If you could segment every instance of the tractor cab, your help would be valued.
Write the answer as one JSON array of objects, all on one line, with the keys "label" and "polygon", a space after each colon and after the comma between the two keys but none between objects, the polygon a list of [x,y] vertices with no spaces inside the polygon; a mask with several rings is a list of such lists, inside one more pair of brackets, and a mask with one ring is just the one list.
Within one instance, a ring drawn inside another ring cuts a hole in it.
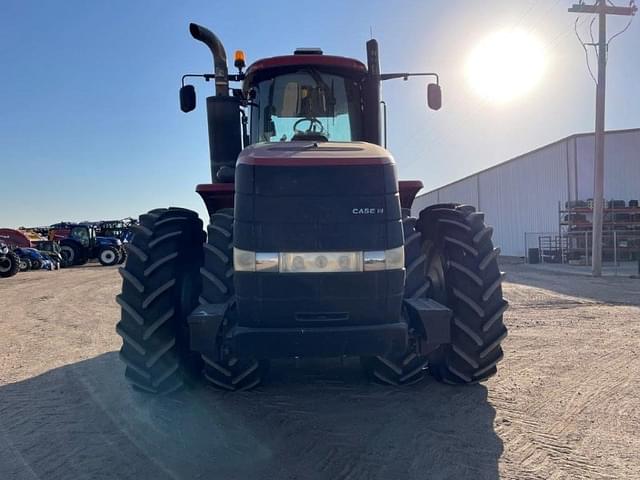
[{"label": "tractor cab", "polygon": [[363,95],[366,76],[366,66],[358,61],[340,57],[323,55],[320,50],[297,50],[294,55],[276,57],[256,62],[248,68],[243,85],[243,93],[246,97],[250,120],[249,137],[251,143],[297,141],[364,141]]},{"label": "tractor cab", "polygon": [[[180,107],[183,112],[193,111],[196,106],[195,86],[185,83],[186,79],[196,77],[215,82],[215,95],[206,98],[212,183],[234,183],[240,152],[250,146],[263,143],[306,142],[365,142],[386,148],[386,107],[380,96],[381,82],[393,79],[407,79],[413,76],[431,76],[437,81],[427,86],[427,105],[437,111],[441,106],[441,94],[438,75],[434,73],[380,73],[378,42],[373,38],[366,43],[367,64],[351,58],[325,54],[318,48],[296,49],[292,55],[284,55],[257,60],[245,70],[245,52],[235,51],[234,65],[238,70],[237,74],[228,73],[226,52],[218,37],[206,28],[191,23],[190,32],[194,38],[204,43],[211,51],[214,63],[214,74],[188,74],[183,76],[180,92]],[[204,187],[197,189],[209,207],[209,200],[213,201],[210,212],[222,206],[229,206],[229,200],[224,201],[222,191],[230,192],[228,187]],[[230,82],[240,82],[241,88],[230,87]],[[335,158],[340,152],[329,155]]]},{"label": "tractor cab", "polygon": [[95,228],[89,225],[78,225],[71,228],[69,233],[69,237],[76,240],[84,247],[89,248],[94,248],[96,241],[96,233]]}]

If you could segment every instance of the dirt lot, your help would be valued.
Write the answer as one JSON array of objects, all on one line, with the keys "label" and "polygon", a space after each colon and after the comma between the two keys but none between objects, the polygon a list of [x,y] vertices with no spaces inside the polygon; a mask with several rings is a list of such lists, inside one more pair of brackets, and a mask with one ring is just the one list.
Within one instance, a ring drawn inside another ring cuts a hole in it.
[{"label": "dirt lot", "polygon": [[498,375],[483,385],[458,388],[427,381],[415,387],[396,389],[366,384],[355,361],[290,361],[275,363],[269,384],[253,392],[226,395],[201,385],[167,398],[155,398],[132,391],[125,383],[117,352],[120,339],[113,331],[120,312],[113,299],[120,287],[116,269],[93,266],[57,272],[30,272],[0,282],[0,479],[353,479],[527,479],[640,478],[640,389],[635,382],[640,373],[640,280],[564,276],[531,271],[523,266],[505,265],[509,280],[504,289],[512,305],[506,319],[510,334],[505,343],[506,358]]}]

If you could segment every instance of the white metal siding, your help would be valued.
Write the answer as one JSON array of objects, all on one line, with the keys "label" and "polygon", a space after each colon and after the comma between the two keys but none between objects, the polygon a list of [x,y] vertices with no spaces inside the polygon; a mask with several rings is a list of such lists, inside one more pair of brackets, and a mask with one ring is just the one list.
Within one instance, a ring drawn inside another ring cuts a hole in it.
[{"label": "white metal siding", "polygon": [[501,249],[504,255],[524,256],[524,232],[553,232],[558,230],[558,201],[566,202],[568,186],[566,159],[566,142],[555,144],[532,153],[515,161],[479,174],[480,188],[480,208],[485,214],[486,222],[494,227],[494,241]]},{"label": "white metal siding", "polygon": [[577,177],[578,199],[583,200],[593,197],[593,193],[594,179],[593,172],[595,148],[593,135],[577,138]]},{"label": "white metal siding", "polygon": [[[570,137],[527,154],[418,197],[412,209],[415,215],[424,207],[437,203],[450,202],[469,203],[485,213],[487,223],[494,226],[494,243],[500,247],[504,255],[524,256],[524,232],[558,232],[558,201],[564,206],[566,200],[585,200],[592,197],[593,179],[594,135]],[[640,130],[607,133],[605,147],[605,198],[627,200],[640,198]]]},{"label": "white metal siding", "polygon": [[[620,132],[622,133],[607,134],[605,141],[605,176],[604,195],[606,199],[617,199],[621,200],[638,199],[640,195],[640,132]],[[593,187],[594,179],[593,174],[595,147],[593,135],[577,138],[578,158],[577,162],[578,182],[578,199],[586,200],[593,197]]]},{"label": "white metal siding", "polygon": [[443,188],[439,190],[439,203],[449,203],[451,202],[469,204],[474,206],[478,204],[478,191],[477,187],[478,183],[477,175],[467,178]]},{"label": "white metal siding", "polygon": [[608,134],[605,143],[605,179],[604,192],[605,198],[623,200],[640,199],[640,134],[632,135],[628,133]]},{"label": "white metal siding", "polygon": [[415,200],[412,206],[412,215],[417,216],[419,212],[427,206],[439,203],[438,198],[438,191],[437,190],[418,196]]}]

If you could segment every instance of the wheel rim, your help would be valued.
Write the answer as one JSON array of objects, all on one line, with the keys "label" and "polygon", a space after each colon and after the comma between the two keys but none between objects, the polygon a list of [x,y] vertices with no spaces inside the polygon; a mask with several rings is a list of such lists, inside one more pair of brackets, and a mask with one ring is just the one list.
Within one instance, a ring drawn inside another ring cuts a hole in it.
[{"label": "wheel rim", "polygon": [[115,253],[110,250],[106,250],[101,253],[101,258],[104,263],[112,263],[115,261],[116,257]]},{"label": "wheel rim", "polygon": [[4,273],[8,272],[11,268],[12,262],[6,257],[0,259],[0,273]]},{"label": "wheel rim", "polygon": [[73,250],[69,247],[62,247],[61,250],[61,255],[64,261],[70,264],[73,260],[74,254]]},{"label": "wheel rim", "polygon": [[425,275],[428,279],[430,284],[428,292],[428,296],[433,299],[442,304],[447,304],[447,289],[445,271],[446,259],[444,253],[436,244],[429,240],[424,242],[424,251],[426,256],[425,269]]}]

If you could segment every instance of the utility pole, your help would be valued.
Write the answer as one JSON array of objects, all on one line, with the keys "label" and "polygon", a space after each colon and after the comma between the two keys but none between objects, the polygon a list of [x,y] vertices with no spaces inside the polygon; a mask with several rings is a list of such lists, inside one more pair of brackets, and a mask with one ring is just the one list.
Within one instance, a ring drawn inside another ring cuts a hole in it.
[{"label": "utility pole", "polygon": [[632,1],[629,7],[620,7],[612,5],[607,5],[607,0],[596,0],[595,5],[587,5],[582,2],[573,5],[568,11],[574,13],[598,14],[599,36],[597,45],[598,51],[598,67],[596,97],[595,144],[594,179],[592,237],[592,276],[599,277],[602,273],[602,242],[604,193],[604,151],[605,129],[605,101],[606,79],[607,46],[606,29],[606,15],[634,16],[637,8]]}]

